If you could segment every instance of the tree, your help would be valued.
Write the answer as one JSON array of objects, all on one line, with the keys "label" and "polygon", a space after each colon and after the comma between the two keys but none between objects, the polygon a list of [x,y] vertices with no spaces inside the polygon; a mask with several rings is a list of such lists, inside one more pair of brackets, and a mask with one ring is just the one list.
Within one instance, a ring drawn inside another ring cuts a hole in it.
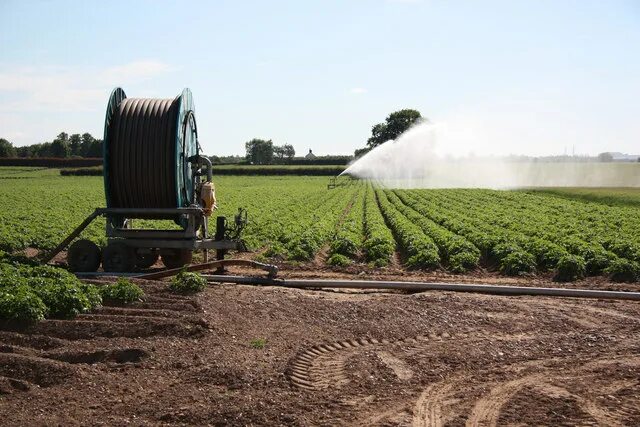
[{"label": "tree", "polygon": [[282,163],[284,158],[284,147],[282,146],[274,146],[273,149],[273,153],[276,159],[277,158],[279,161],[279,163]]},{"label": "tree", "polygon": [[69,142],[69,135],[65,132],[61,132],[56,138],[56,140],[60,140],[64,142]]},{"label": "tree", "polygon": [[67,133],[61,132],[51,144],[51,157],[65,158],[70,156],[71,151],[69,141],[69,137]]},{"label": "tree", "polygon": [[609,162],[613,161],[613,157],[611,153],[607,152],[602,153],[598,154],[598,160],[601,162]]},{"label": "tree", "polygon": [[[94,143],[95,141],[94,137],[90,134],[89,133],[85,133],[81,136],[81,140],[80,151],[79,155],[83,157],[89,157],[88,154],[91,149],[91,147]],[[98,156],[102,158],[102,155]]]},{"label": "tree", "polygon": [[389,140],[395,139],[415,124],[421,122],[423,119],[419,111],[411,109],[404,109],[392,113],[386,118],[385,123],[381,123],[377,124],[372,127],[372,136],[367,140],[367,145],[370,149]]},{"label": "tree", "polygon": [[101,158],[103,157],[103,141],[98,139],[95,139],[91,138],[93,139],[89,144],[88,149],[85,155],[85,157]]},{"label": "tree", "polygon": [[29,146],[25,146],[17,147],[16,146],[17,156],[22,158],[29,157],[33,157],[33,145]]},{"label": "tree", "polygon": [[48,142],[44,142],[44,143],[34,145],[33,154],[31,154],[35,157],[53,157],[52,148],[52,143]]},{"label": "tree", "polygon": [[102,149],[102,140],[97,140],[89,133],[69,135],[62,131],[53,142],[46,142],[34,144],[28,146],[14,147],[6,140],[0,138],[0,157],[2,157],[6,147],[11,146],[10,155],[23,158],[38,157],[67,157],[71,156],[92,157],[96,157],[100,158],[103,156]]},{"label": "tree", "polygon": [[0,139],[0,158],[5,157],[15,157],[17,153],[16,149],[12,144],[12,143],[5,139],[1,138]]},{"label": "tree", "polygon": [[273,158],[274,150],[273,143],[271,140],[253,139],[245,143],[246,152],[246,156],[247,160],[253,164],[263,165],[271,163]]},{"label": "tree", "polygon": [[286,144],[282,146],[284,157],[289,161],[291,161],[295,155],[295,150],[293,146],[289,144]]},{"label": "tree", "polygon": [[70,135],[69,140],[70,152],[71,156],[81,156],[81,145],[82,139],[80,134],[74,134]]},{"label": "tree", "polygon": [[50,144],[51,150],[51,157],[64,158],[69,157],[70,153],[70,149],[68,141],[59,140],[61,139],[56,139]]},{"label": "tree", "polygon": [[293,146],[289,144],[285,144],[281,146],[274,146],[273,151],[274,155],[278,161],[278,163],[285,163],[285,158],[289,162],[295,155],[295,150]]}]

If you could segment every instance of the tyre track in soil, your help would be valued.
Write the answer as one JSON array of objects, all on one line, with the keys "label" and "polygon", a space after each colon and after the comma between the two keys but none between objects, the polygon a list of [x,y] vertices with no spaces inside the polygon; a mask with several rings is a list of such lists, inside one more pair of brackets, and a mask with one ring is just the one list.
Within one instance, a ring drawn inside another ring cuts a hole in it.
[{"label": "tyre track in soil", "polygon": [[[199,315],[201,309],[197,304],[185,297],[172,295],[167,292],[147,288],[145,301],[125,306],[105,306],[71,320],[58,320],[48,319],[27,327],[6,327],[0,329],[0,395],[27,391],[35,387],[47,387],[64,383],[72,377],[82,375],[84,365],[103,365],[107,368],[115,365],[140,363],[152,355],[144,348],[109,345],[110,339],[162,336],[175,336],[192,337],[201,335],[207,327]],[[78,343],[85,349],[78,351]],[[91,344],[98,339],[100,344]]]},{"label": "tyre track in soil", "polygon": [[458,386],[468,381],[467,374],[462,374],[451,377],[444,381],[429,386],[419,396],[414,405],[412,421],[412,425],[417,427],[422,426],[440,426],[444,425],[447,419],[443,411],[446,404],[445,402],[450,399],[451,394],[455,392]]},{"label": "tyre track in soil", "polygon": [[[411,367],[401,358],[418,355],[433,346],[448,340],[464,341],[489,339],[495,341],[557,338],[557,334],[545,336],[541,335],[510,334],[502,335],[464,332],[453,334],[445,333],[433,334],[390,341],[364,338],[318,344],[299,353],[290,362],[288,373],[291,383],[298,388],[309,392],[330,389],[339,389],[350,382],[345,365],[349,358],[360,352],[370,349],[393,371],[400,380],[409,380],[412,375]],[[466,426],[496,426],[505,406],[524,388],[528,387],[553,399],[568,399],[576,402],[578,406],[590,419],[581,420],[583,425],[624,425],[624,417],[637,412],[632,406],[638,402],[622,403],[619,415],[602,406],[595,400],[571,392],[567,389],[552,383],[557,380],[585,382],[591,375],[587,371],[597,368],[602,369],[616,363],[628,364],[636,369],[640,363],[640,358],[630,357],[615,359],[605,357],[585,364],[578,372],[565,373],[563,369],[552,369],[544,367],[547,362],[558,362],[558,357],[517,363],[504,362],[503,366],[510,371],[515,371],[517,378],[497,383],[473,403],[466,422]],[[397,401],[376,406],[377,413],[356,423],[360,425],[372,425],[391,420],[393,424],[420,426],[442,426],[455,415],[448,406],[459,401],[456,397],[459,387],[469,389],[477,388],[487,383],[475,379],[473,373],[461,372],[429,386],[420,393],[413,404],[413,410],[408,410],[410,403]],[[616,381],[608,387],[610,394],[639,385],[639,380]],[[518,373],[523,370],[537,372],[522,376]],[[571,358],[565,358],[565,362],[571,362]]]},{"label": "tyre track in soil", "polygon": [[[503,335],[483,333],[459,332],[454,334],[443,332],[438,334],[433,333],[394,340],[367,338],[363,338],[319,344],[304,350],[294,357],[290,363],[289,376],[293,385],[299,388],[307,390],[320,390],[333,387],[338,388],[349,381],[345,373],[344,363],[354,353],[369,348],[377,349],[384,354],[397,358],[397,352],[401,351],[401,356],[413,355],[426,350],[433,344],[447,340],[485,339],[500,340],[507,340],[538,339],[543,336],[537,335],[515,334]],[[389,367],[395,372],[398,367]]]},{"label": "tyre track in soil", "polygon": [[522,313],[530,312],[534,313],[537,311],[544,309],[547,313],[551,313],[556,316],[562,317],[571,322],[583,328],[590,329],[601,329],[604,325],[597,319],[600,317],[606,317],[615,318],[621,321],[631,321],[638,322],[638,318],[619,313],[614,310],[597,307],[587,306],[586,304],[566,303],[564,307],[557,307],[539,302],[537,303],[515,303],[522,307]]},{"label": "tyre track in soil", "polygon": [[[525,387],[529,387],[552,398],[565,398],[574,400],[582,410],[591,417],[593,421],[586,421],[584,425],[596,425],[623,426],[624,422],[611,412],[600,406],[596,401],[573,393],[563,387],[553,384],[554,380],[588,381],[593,376],[585,372],[595,367],[607,368],[610,364],[639,362],[638,358],[627,358],[622,360],[603,358],[586,364],[576,372],[568,375],[561,370],[547,369],[539,362],[527,366],[534,368],[539,372],[515,379],[497,384],[491,390],[475,403],[466,424],[470,426],[497,426],[503,407],[521,390]],[[632,382],[618,382],[617,391],[636,384]]]}]

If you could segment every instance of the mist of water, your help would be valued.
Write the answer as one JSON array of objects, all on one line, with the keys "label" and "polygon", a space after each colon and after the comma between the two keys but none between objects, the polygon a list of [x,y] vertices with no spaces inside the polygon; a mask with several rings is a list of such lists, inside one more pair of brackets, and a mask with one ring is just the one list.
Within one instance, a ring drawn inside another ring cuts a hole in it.
[{"label": "mist of water", "polygon": [[472,140],[461,142],[455,133],[435,124],[424,122],[411,128],[395,140],[388,141],[378,146],[348,166],[343,174],[374,180],[380,185],[396,188],[489,188],[498,189],[532,187],[640,187],[640,163],[604,163],[575,158],[562,162],[512,156],[497,156],[484,153],[474,153]]}]

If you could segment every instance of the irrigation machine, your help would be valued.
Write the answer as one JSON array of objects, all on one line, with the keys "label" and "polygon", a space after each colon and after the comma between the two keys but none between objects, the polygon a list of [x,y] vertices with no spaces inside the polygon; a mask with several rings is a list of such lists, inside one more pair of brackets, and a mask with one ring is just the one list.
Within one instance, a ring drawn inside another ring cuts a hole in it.
[{"label": "irrigation machine", "polygon": [[[204,262],[208,262],[208,250],[215,250],[217,259],[222,260],[228,250],[247,250],[240,235],[247,222],[246,210],[240,209],[230,224],[224,216],[217,216],[213,236],[209,229],[209,219],[216,207],[215,191],[212,180],[212,166],[210,160],[202,154],[198,138],[194,104],[191,91],[185,88],[180,95],[172,99],[128,98],[120,87],[112,91],[108,102],[104,127],[103,170],[106,207],[98,208],[53,250],[44,257],[43,262],[49,262],[68,245],[67,262],[70,269],[77,272],[96,272],[102,263],[104,272],[120,273],[149,268],[160,258],[168,269],[179,268],[191,262],[193,251],[203,250]],[[99,216],[105,217],[107,245],[101,248],[93,242],[85,239],[75,240],[88,225]],[[163,220],[150,223],[144,220]]]}]

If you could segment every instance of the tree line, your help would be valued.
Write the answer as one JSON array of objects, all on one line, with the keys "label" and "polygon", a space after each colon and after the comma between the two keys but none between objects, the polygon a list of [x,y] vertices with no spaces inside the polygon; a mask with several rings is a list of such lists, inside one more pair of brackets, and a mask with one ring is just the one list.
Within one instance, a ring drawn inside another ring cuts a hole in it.
[{"label": "tree line", "polygon": [[295,155],[295,150],[293,146],[289,144],[285,144],[281,146],[274,145],[272,140],[265,140],[255,138],[245,143],[245,147],[246,153],[245,158],[249,163],[258,165],[281,164],[285,164],[291,161]]},{"label": "tree line", "polygon": [[69,135],[65,132],[61,132],[53,141],[30,145],[17,147],[4,138],[0,138],[0,157],[45,158],[67,158],[74,157],[101,158],[103,154],[102,150],[103,140],[94,138],[90,133],[76,134]]},{"label": "tree line", "polygon": [[[379,123],[373,126],[371,132],[371,137],[368,139],[365,147],[354,151],[354,157],[357,158],[365,154],[377,146],[382,144],[387,141],[395,139],[410,128],[415,125],[428,120],[422,116],[420,112],[414,109],[403,109],[394,112],[388,115],[383,123]],[[245,143],[245,148],[246,152],[245,159],[248,163],[261,165],[276,164],[283,164],[292,163],[295,153],[294,147],[288,144],[280,146],[274,145],[272,140],[265,140],[255,138]]]},{"label": "tree line", "polygon": [[[15,146],[6,139],[0,138],[0,157],[47,158],[65,158],[74,157],[101,158],[103,141],[95,138],[88,133],[70,135],[62,131],[53,141],[19,147]],[[295,150],[291,144],[275,145],[271,139],[267,140],[255,138],[245,143],[245,155],[243,160],[240,156],[231,156],[223,157],[213,156],[214,163],[235,163],[241,160],[246,163],[259,165],[280,164],[294,164]],[[355,150],[354,157],[358,158],[377,146],[389,140],[394,140],[412,126],[425,120],[417,110],[411,109],[404,109],[389,114],[383,123],[378,123],[372,127],[371,135],[364,148]],[[344,156],[338,156],[342,161]]]}]

